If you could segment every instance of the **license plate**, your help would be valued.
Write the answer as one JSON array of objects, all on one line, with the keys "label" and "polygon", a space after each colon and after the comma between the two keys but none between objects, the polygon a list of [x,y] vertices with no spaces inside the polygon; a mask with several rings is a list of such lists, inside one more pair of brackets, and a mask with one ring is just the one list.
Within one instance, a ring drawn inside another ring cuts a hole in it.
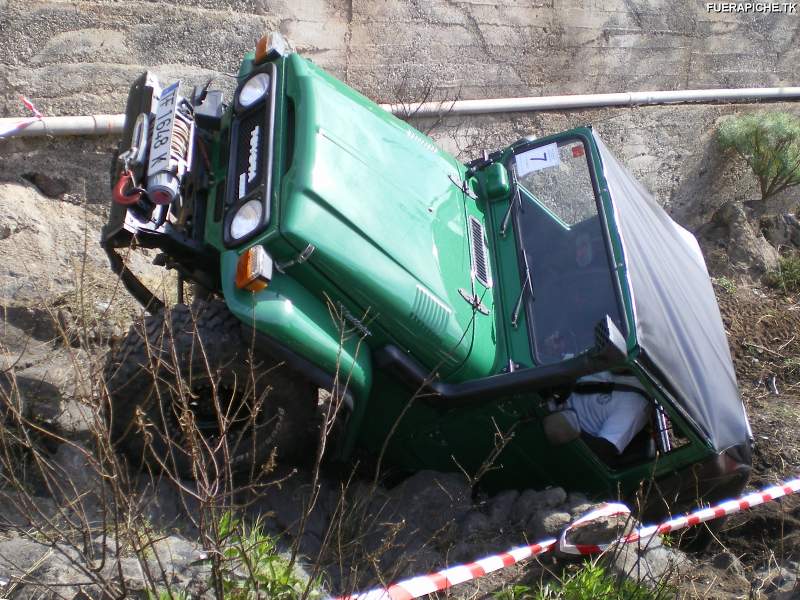
[{"label": "license plate", "polygon": [[170,149],[172,145],[172,141],[180,80],[163,89],[158,100],[151,144],[147,174],[149,175],[169,169],[170,161]]}]

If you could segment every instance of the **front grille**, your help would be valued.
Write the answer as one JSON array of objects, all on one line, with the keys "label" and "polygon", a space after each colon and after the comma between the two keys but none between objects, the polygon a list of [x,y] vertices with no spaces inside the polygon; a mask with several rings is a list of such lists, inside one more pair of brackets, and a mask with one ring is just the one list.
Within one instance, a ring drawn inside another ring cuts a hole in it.
[{"label": "front grille", "polygon": [[492,287],[492,280],[489,268],[486,245],[484,239],[484,229],[482,224],[474,216],[469,216],[470,230],[470,234],[472,249],[472,268],[477,280],[487,288]]},{"label": "front grille", "polygon": [[[277,100],[276,95],[276,67],[272,62],[254,71],[254,75],[263,72],[269,73],[271,82],[269,92],[249,108],[235,112],[233,121],[231,125],[225,199],[226,206],[223,224],[223,242],[227,248],[239,246],[263,232],[270,224],[273,161],[274,129]],[[239,207],[253,200],[257,200],[263,203],[262,223],[242,238],[232,239],[230,232],[231,222]]]},{"label": "front grille", "polygon": [[264,183],[265,167],[264,152],[267,135],[267,125],[265,117],[266,108],[263,104],[261,107],[242,118],[238,124],[235,170],[228,175],[232,177],[231,183],[234,190],[231,200],[236,202],[245,198],[261,187]]}]

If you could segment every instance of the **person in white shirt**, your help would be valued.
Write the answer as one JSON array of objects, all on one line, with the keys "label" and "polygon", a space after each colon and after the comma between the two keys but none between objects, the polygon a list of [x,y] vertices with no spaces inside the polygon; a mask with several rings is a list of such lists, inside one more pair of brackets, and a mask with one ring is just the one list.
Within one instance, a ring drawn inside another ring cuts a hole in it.
[{"label": "person in white shirt", "polygon": [[575,412],[584,441],[603,459],[613,459],[622,454],[631,441],[644,427],[648,422],[652,408],[651,402],[647,399],[645,389],[636,377],[626,374],[605,371],[582,377],[578,379],[572,392],[566,401],[566,406]]},{"label": "person in white shirt", "polygon": [[[582,377],[577,380],[568,398],[561,407],[550,407],[556,412],[546,425],[546,433],[554,443],[563,443],[579,436],[604,461],[613,464],[625,450],[631,441],[647,424],[652,410],[652,403],[648,400],[645,389],[636,377],[624,370],[604,371]],[[574,355],[570,337],[557,329],[545,340],[542,356],[546,362],[569,359]]]}]

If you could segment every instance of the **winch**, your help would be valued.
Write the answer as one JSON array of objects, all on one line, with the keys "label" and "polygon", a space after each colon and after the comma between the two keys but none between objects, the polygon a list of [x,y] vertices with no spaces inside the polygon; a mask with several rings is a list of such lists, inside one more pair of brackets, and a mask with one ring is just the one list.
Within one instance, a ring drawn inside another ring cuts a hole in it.
[{"label": "winch", "polygon": [[191,166],[194,131],[194,122],[191,105],[178,94],[180,82],[176,82],[163,90],[159,98],[152,127],[150,155],[148,164],[146,189],[148,197],[156,204],[169,204],[180,194],[180,182]]},{"label": "winch", "polygon": [[[131,138],[131,147],[120,155],[118,160],[122,163],[122,173],[113,190],[113,197],[117,203],[130,206],[138,204],[143,195],[156,205],[170,205],[180,194],[180,185],[192,162],[195,122],[192,105],[178,93],[180,82],[173,83],[158,94],[158,84],[154,77],[147,80],[154,97],[154,114],[150,109],[140,113],[136,119]],[[144,178],[144,188],[136,182]]]}]

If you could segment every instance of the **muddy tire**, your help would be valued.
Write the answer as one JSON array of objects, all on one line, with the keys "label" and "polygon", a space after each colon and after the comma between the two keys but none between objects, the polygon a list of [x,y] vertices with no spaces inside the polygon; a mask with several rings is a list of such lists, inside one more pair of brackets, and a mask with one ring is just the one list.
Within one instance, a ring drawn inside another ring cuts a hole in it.
[{"label": "muddy tire", "polygon": [[118,349],[110,353],[105,366],[105,380],[108,392],[107,413],[112,443],[135,465],[146,463],[171,471],[183,478],[195,478],[202,472],[221,475],[226,472],[226,458],[232,474],[256,476],[269,461],[274,451],[279,462],[296,461],[304,454],[313,454],[313,436],[317,399],[317,387],[283,365],[261,354],[251,355],[252,341],[243,335],[240,323],[221,301],[198,301],[192,306],[180,305],[133,325]]}]

